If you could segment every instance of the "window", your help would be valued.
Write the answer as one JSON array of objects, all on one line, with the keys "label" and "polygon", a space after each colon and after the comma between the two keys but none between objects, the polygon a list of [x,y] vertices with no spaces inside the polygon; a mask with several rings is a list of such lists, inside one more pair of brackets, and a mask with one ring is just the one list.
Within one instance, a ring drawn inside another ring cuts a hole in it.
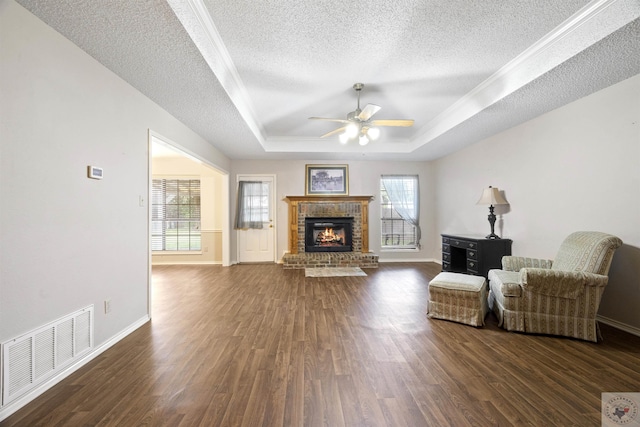
[{"label": "window", "polygon": [[420,238],[419,215],[419,188],[417,175],[383,175],[381,179],[380,191],[381,209],[381,248],[415,249],[419,247]]},{"label": "window", "polygon": [[270,183],[262,181],[239,181],[238,186],[238,195],[235,225],[235,229],[262,229],[264,223],[268,223],[270,219],[269,216]]},{"label": "window", "polygon": [[201,251],[201,238],[200,179],[152,179],[152,202],[151,247],[152,251]]}]

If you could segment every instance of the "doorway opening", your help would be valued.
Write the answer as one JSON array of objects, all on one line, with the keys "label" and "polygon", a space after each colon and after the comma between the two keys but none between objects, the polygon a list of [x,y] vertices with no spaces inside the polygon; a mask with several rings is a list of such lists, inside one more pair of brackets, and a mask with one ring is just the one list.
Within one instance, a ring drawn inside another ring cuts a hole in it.
[{"label": "doorway opening", "polygon": [[[149,226],[148,235],[149,248],[148,275],[149,315],[151,315],[151,270],[154,265],[173,264],[189,264],[230,266],[229,209],[229,180],[228,173],[219,169],[214,165],[200,158],[178,144],[149,130],[149,151],[148,168],[149,174],[147,204],[141,199],[140,204],[148,209]],[[181,189],[161,193],[156,192],[154,200],[152,189],[153,182],[175,183],[198,181],[199,193],[197,198],[193,197],[193,182],[188,203],[181,203],[175,200],[182,197]],[[199,209],[200,221],[184,220],[184,208]],[[199,240],[195,246],[190,245],[186,251],[179,243],[183,234],[188,235],[191,240]],[[160,237],[164,239],[173,239],[177,241],[176,245],[162,244],[152,241],[152,235],[156,240]],[[181,234],[179,227],[185,224],[198,228]],[[157,229],[160,223],[166,228],[171,228],[168,237]],[[172,211],[159,213],[162,209]]]}]

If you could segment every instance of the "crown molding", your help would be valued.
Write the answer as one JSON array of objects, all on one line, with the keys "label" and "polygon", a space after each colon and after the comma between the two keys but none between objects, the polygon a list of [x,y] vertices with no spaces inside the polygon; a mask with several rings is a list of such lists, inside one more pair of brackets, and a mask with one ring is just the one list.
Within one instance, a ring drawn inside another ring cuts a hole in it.
[{"label": "crown molding", "polygon": [[189,35],[221,85],[260,144],[264,147],[266,138],[264,129],[258,118],[245,86],[240,77],[236,67],[221,37],[207,8],[202,0],[166,0]]}]

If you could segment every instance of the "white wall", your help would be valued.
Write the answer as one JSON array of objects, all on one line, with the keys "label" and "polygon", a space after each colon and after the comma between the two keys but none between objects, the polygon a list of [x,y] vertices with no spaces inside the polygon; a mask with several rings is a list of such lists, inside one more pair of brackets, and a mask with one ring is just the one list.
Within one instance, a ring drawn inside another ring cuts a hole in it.
[{"label": "white wall", "polygon": [[[150,128],[175,141],[223,170],[229,170],[230,161],[204,140],[77,47],[13,1],[0,1],[0,118],[0,201],[0,343],[90,304],[95,306],[95,345],[99,346],[147,316],[149,257],[147,237],[148,227],[148,209],[139,205],[139,196],[147,197],[149,173],[148,160],[148,136]],[[104,167],[104,179],[100,181],[87,178],[87,164]],[[112,299],[112,312],[105,316],[103,306],[104,299]]]},{"label": "white wall", "polygon": [[[571,232],[581,230],[595,230],[614,234],[625,242],[615,255],[610,273],[610,282],[604,294],[599,315],[640,329],[640,206],[640,75],[627,80],[487,139],[466,149],[434,162],[436,178],[436,226],[439,232],[489,234],[488,207],[476,205],[483,188],[491,185],[504,191],[510,206],[496,225],[497,233],[513,240],[513,254],[553,259],[562,240]],[[435,248],[439,248],[440,241],[431,241]]]},{"label": "white wall", "polygon": [[202,249],[199,253],[181,254],[163,254],[156,251],[152,256],[153,265],[166,264],[222,264],[222,249],[223,209],[228,207],[223,199],[222,190],[223,180],[221,174],[212,168],[185,157],[178,158],[174,157],[152,158],[152,174],[154,178],[182,178],[187,179],[191,177],[198,177],[201,182],[201,229]]},{"label": "white wall", "polygon": [[[357,161],[342,162],[328,161],[271,161],[233,160],[230,193],[234,202],[237,192],[235,177],[239,174],[275,174],[277,187],[276,191],[277,209],[276,213],[277,247],[277,258],[280,259],[288,249],[287,233],[288,205],[284,199],[287,196],[303,196],[305,192],[305,164],[347,164],[349,168],[349,195],[372,195],[374,199],[369,206],[369,225],[370,229],[369,244],[370,250],[380,256],[380,261],[399,261],[403,260],[424,261],[439,256],[428,243],[419,251],[399,251],[393,252],[380,250],[380,216],[379,193],[380,178],[382,174],[419,174],[421,206],[421,215],[420,220],[423,242],[432,241],[436,232],[434,228],[435,220],[432,207],[434,198],[433,172],[427,162]],[[231,252],[235,260],[236,249],[234,237]],[[235,203],[232,202],[232,219],[235,213]]]}]

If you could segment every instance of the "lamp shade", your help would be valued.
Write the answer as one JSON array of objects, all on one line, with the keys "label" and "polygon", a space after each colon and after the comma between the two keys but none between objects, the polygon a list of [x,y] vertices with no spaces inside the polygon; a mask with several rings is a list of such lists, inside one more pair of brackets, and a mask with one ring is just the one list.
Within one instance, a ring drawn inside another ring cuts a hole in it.
[{"label": "lamp shade", "polygon": [[484,189],[480,199],[476,204],[483,205],[502,205],[509,203],[504,199],[500,193],[498,188],[492,187],[491,186],[485,189]]}]

